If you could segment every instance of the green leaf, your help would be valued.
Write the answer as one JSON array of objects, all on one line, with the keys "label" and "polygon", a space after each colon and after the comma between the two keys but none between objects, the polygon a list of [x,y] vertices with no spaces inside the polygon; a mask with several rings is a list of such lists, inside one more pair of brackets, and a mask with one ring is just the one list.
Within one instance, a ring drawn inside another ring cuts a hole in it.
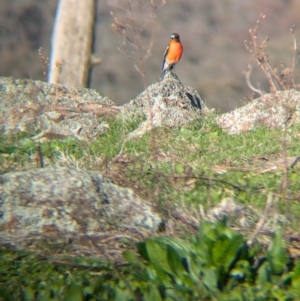
[{"label": "green leaf", "polygon": [[288,260],[287,252],[285,246],[284,240],[282,238],[282,231],[278,230],[275,235],[275,237],[267,253],[267,257],[270,262],[272,265],[274,272],[278,274],[279,273],[283,272],[287,264]]},{"label": "green leaf", "polygon": [[117,290],[116,295],[114,299],[103,298],[104,296],[100,296],[102,297],[102,299],[99,300],[109,300],[120,301],[135,300],[132,297],[131,293],[127,291],[121,291]]},{"label": "green leaf", "polygon": [[297,262],[297,263],[291,272],[290,271],[287,275],[292,282],[291,284],[293,288],[298,289],[300,292],[300,262]]},{"label": "green leaf", "polygon": [[179,254],[176,249],[172,246],[168,245],[167,248],[167,255],[168,263],[173,273],[178,276],[183,276],[183,274],[186,274],[186,270],[183,265],[183,259]]},{"label": "green leaf", "polygon": [[132,264],[143,265],[143,264],[140,258],[138,258],[138,256],[131,250],[127,250],[123,252],[123,258],[128,261],[128,262]]},{"label": "green leaf", "polygon": [[34,301],[35,299],[35,291],[30,287],[25,287],[23,290],[23,296],[25,301]]},{"label": "green leaf", "polygon": [[258,273],[256,279],[256,284],[258,284],[262,285],[266,283],[271,281],[271,278],[272,270],[270,262],[266,261],[260,267],[258,271]]},{"label": "green leaf", "polygon": [[159,242],[154,239],[149,239],[146,241],[146,245],[147,253],[150,259],[151,264],[157,269],[161,269],[168,273],[172,273],[172,271],[168,263],[167,245],[163,243]]},{"label": "green leaf", "polygon": [[71,283],[67,288],[65,292],[65,299],[64,297],[63,301],[84,301],[84,294],[81,286],[75,283]]},{"label": "green leaf", "polygon": [[217,284],[218,280],[217,275],[217,269],[214,267],[206,267],[202,269],[202,274],[203,272],[204,276],[202,280],[204,284],[205,284],[208,289],[214,292],[217,290]]},{"label": "green leaf", "polygon": [[150,259],[147,251],[146,244],[145,242],[140,242],[142,243],[137,243],[136,246],[137,250],[140,255],[143,258],[148,262],[150,261]]},{"label": "green leaf", "polygon": [[232,263],[238,259],[240,249],[244,244],[244,240],[242,236],[240,235],[236,235],[229,238],[223,238],[223,240],[220,240],[216,241],[215,245],[212,251],[213,251],[213,261],[215,265],[220,265],[224,266],[225,272],[227,273]]},{"label": "green leaf", "polygon": [[164,300],[162,299],[158,289],[154,285],[150,284],[148,290],[149,291],[145,293],[143,300],[148,301],[160,301]]}]

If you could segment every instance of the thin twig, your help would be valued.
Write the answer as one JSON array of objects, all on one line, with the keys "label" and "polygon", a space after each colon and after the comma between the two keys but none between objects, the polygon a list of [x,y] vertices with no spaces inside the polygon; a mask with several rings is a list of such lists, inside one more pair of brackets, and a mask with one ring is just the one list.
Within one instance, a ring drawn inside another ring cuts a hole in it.
[{"label": "thin twig", "polygon": [[191,178],[205,180],[209,182],[209,183],[213,182],[217,182],[229,185],[234,188],[238,190],[239,191],[244,191],[246,190],[236,185],[223,180],[215,179],[208,177],[195,176],[191,175],[192,176],[169,176],[169,178],[176,179],[193,179]]},{"label": "thin twig", "polygon": [[248,66],[248,71],[246,72],[245,73],[246,82],[249,88],[254,92],[260,95],[261,96],[263,96],[263,94],[261,90],[257,89],[254,87],[253,86],[250,81],[250,76],[252,72],[253,69],[251,65],[249,63]]}]

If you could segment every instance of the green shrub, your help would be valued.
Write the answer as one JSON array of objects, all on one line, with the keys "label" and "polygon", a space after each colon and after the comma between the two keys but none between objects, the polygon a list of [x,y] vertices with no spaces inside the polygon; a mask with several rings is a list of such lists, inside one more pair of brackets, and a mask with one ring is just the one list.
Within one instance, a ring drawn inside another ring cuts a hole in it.
[{"label": "green shrub", "polygon": [[102,301],[106,300],[135,301],[208,300],[229,301],[300,300],[300,262],[294,262],[289,256],[279,230],[268,250],[264,251],[260,248],[248,246],[244,237],[227,227],[225,221],[214,223],[203,221],[200,225],[198,235],[182,239],[167,237],[160,237],[150,238],[143,242],[137,243],[136,251],[128,250],[124,252],[124,257],[129,264],[118,265],[105,263],[98,259],[85,257],[71,258],[56,262],[27,251],[19,251],[8,249],[4,247],[0,248],[0,300],[55,301]]},{"label": "green shrub", "polygon": [[[279,230],[269,249],[264,255],[258,256],[258,251],[248,247],[242,235],[236,233],[226,226],[224,221],[215,224],[204,221],[200,224],[198,237],[187,241],[166,237],[151,238],[137,245],[138,252],[142,259],[138,257],[131,251],[125,251],[124,256],[129,262],[142,268],[147,271],[147,289],[143,292],[145,300],[298,300],[300,293],[297,289],[300,284],[300,263],[293,264],[289,258]],[[157,297],[152,298],[153,294]]]}]

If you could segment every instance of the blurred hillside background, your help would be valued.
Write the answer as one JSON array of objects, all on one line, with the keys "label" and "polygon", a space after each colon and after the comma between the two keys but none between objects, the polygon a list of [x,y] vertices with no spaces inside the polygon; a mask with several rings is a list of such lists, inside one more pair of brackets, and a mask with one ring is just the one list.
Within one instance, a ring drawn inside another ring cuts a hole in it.
[{"label": "blurred hillside background", "polygon": [[[300,40],[299,22],[300,0],[243,0],[203,0],[199,1],[191,0],[167,0],[166,5],[159,10],[156,21],[157,31],[152,55],[146,63],[146,72],[148,84],[154,83],[158,80],[161,70],[162,58],[171,33],[176,32],[180,34],[184,49],[184,54],[180,62],[176,66],[175,70],[180,79],[186,84],[193,87],[198,91],[209,107],[213,107],[222,111],[228,111],[241,105],[252,94],[245,82],[243,71],[247,70],[247,63],[249,55],[244,46],[244,40],[250,40],[249,29],[253,27],[262,12],[266,17],[258,32],[260,41],[269,36],[268,51],[271,63],[290,65],[293,54],[292,50],[293,40],[289,30],[294,24],[296,36]],[[50,56],[50,47],[52,28],[56,10],[57,0],[0,0],[0,76],[12,76],[16,78],[28,78],[46,81],[46,67],[41,61],[37,50],[42,47],[44,56]],[[118,5],[122,0],[98,1],[95,51],[97,56],[102,59],[102,63],[93,69],[91,88],[95,89],[118,104],[122,104],[132,99],[144,90],[141,77],[135,69],[133,62],[123,55],[117,49],[122,42],[121,36],[114,32],[111,26],[113,22],[110,12],[120,13],[114,6]],[[268,91],[268,86],[265,78],[257,68],[251,76],[253,85],[258,86],[262,89]],[[142,23],[144,16],[140,16]]]}]

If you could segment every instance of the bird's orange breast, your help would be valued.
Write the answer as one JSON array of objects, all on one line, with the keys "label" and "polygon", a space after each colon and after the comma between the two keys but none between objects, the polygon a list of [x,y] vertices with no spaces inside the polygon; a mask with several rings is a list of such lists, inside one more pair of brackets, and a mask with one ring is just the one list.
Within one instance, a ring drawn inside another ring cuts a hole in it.
[{"label": "bird's orange breast", "polygon": [[167,56],[168,63],[177,62],[179,61],[182,55],[183,51],[183,47],[181,43],[177,41],[173,41],[173,39],[170,43],[169,50]]}]

